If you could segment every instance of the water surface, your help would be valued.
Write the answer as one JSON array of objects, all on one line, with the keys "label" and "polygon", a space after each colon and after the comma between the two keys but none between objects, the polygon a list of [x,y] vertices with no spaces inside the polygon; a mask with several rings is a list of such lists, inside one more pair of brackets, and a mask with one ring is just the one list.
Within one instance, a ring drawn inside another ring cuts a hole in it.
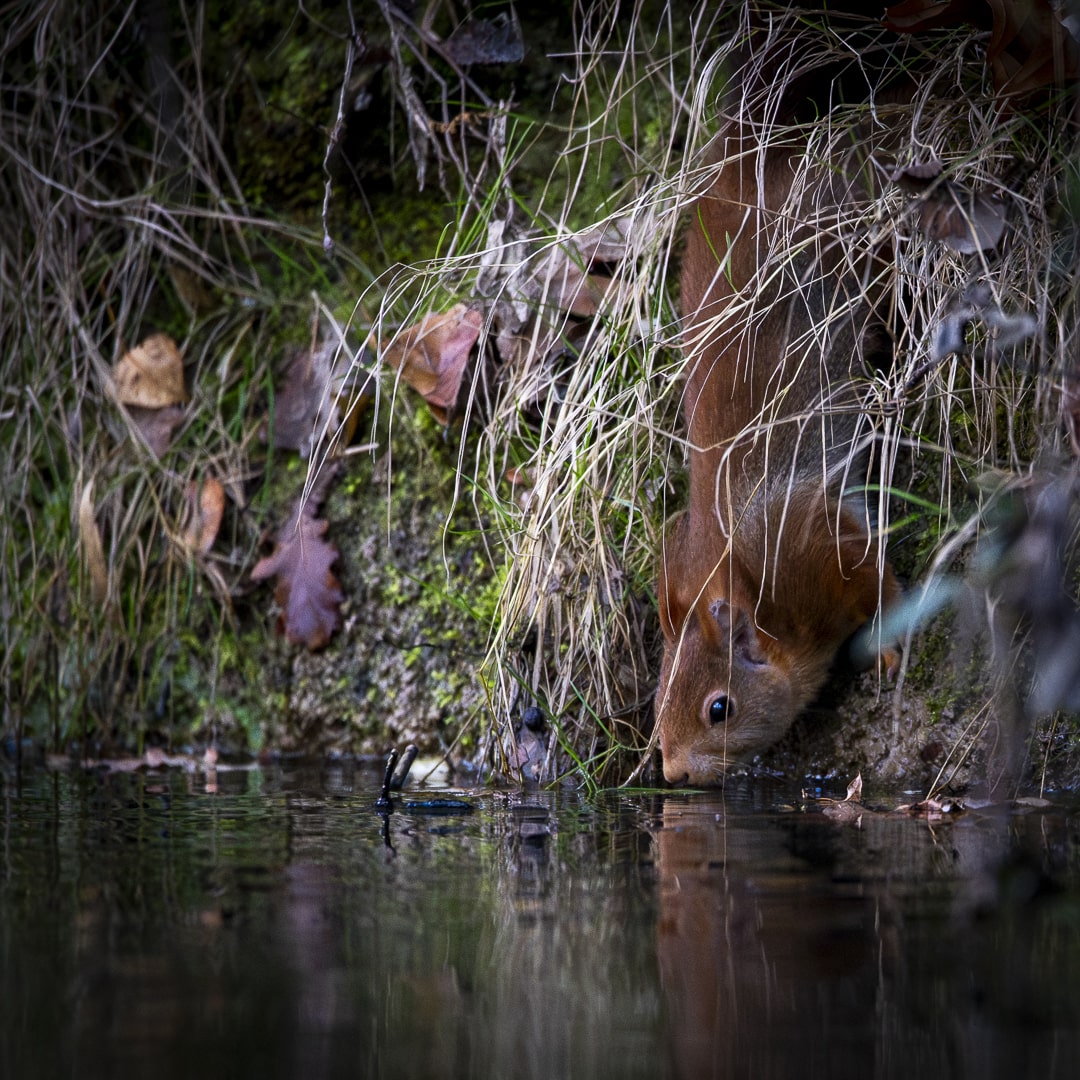
[{"label": "water surface", "polygon": [[544,1077],[1072,1077],[1080,1060],[1080,884],[1077,818],[1062,808],[974,813],[939,822],[868,813],[844,826],[801,804],[798,789],[745,782],[723,794],[652,796],[608,793],[590,801],[568,790],[466,793],[473,812],[452,814],[404,803],[450,792],[406,792],[390,815],[374,813],[380,776],[346,766],[287,765],[219,775],[211,785],[198,773],[3,773],[0,870],[0,1074],[4,1077]]}]

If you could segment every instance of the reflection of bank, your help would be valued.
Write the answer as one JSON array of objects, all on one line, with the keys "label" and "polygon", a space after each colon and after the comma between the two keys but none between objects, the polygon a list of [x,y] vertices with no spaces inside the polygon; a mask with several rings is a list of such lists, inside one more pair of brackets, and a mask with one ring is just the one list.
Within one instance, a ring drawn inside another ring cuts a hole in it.
[{"label": "reflection of bank", "polygon": [[654,839],[659,882],[657,948],[673,1076],[883,1080],[927,1076],[1002,1078],[1075,1076],[1080,1053],[1080,944],[1070,852],[1076,851],[1074,818],[1064,813],[1018,814],[999,807],[936,822],[868,810],[857,824],[835,825],[819,813],[766,814],[728,811],[722,797],[698,798],[667,798]]},{"label": "reflection of bank", "polygon": [[660,890],[657,945],[675,1075],[698,1079],[712,1077],[873,1077],[880,981],[891,934],[877,899],[858,881],[846,890],[789,852],[789,834],[758,817],[742,820],[722,817],[723,802],[666,801],[656,842]]}]

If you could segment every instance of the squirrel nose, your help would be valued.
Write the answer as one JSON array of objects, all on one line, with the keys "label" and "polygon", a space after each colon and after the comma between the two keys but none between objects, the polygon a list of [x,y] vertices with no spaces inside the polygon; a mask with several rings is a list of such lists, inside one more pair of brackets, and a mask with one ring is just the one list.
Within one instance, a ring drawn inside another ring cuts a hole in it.
[{"label": "squirrel nose", "polygon": [[677,760],[669,761],[665,760],[663,770],[665,779],[671,786],[678,787],[687,785],[690,780],[689,772],[685,765]]}]

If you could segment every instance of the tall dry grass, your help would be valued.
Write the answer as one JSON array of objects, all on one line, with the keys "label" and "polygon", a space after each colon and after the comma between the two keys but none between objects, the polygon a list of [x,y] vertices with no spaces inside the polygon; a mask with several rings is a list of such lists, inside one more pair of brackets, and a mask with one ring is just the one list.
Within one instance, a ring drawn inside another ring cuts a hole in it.
[{"label": "tall dry grass", "polygon": [[[854,208],[838,241],[855,249],[875,249],[884,260],[877,285],[893,298],[893,360],[866,376],[863,410],[875,433],[876,482],[884,493],[878,526],[893,537],[912,600],[903,610],[909,665],[919,663],[919,631],[932,615],[935,582],[962,570],[992,517],[988,504],[1049,468],[1075,469],[1062,390],[1076,383],[1076,228],[1068,204],[1076,167],[1071,94],[1044,93],[1014,109],[996,92],[986,60],[987,35],[963,26],[899,40],[871,20],[840,33],[817,10],[759,4],[715,20],[714,5],[696,5],[676,27],[670,9],[583,4],[573,76],[575,110],[563,153],[578,169],[564,185],[553,180],[535,217],[550,222],[550,242],[573,233],[591,161],[614,152],[625,158],[625,181],[583,232],[616,224],[627,243],[617,282],[584,336],[568,315],[555,319],[555,333],[575,342],[568,350],[527,349],[502,371],[472,473],[482,499],[498,499],[508,575],[485,672],[492,701],[481,756],[512,774],[523,759],[542,778],[573,771],[598,785],[624,776],[652,750],[649,701],[657,671],[652,588],[663,522],[680,507],[685,449],[677,416],[682,359],[672,303],[679,237],[688,207],[713,175],[706,148],[724,108],[750,119],[769,139],[808,141],[807,172],[793,187],[814,184],[860,141],[871,193]],[[990,199],[1009,223],[1002,242],[961,252],[935,239],[919,224],[922,203],[893,179],[898,167],[937,161],[955,191]],[[831,80],[839,64],[862,79],[866,89],[794,130],[771,119],[790,79]],[[499,498],[500,480],[511,463],[531,478],[525,498]],[[537,708],[550,720],[539,749],[520,717]],[[905,70],[915,79],[915,93],[898,101],[882,87]],[[479,259],[517,258],[504,228]],[[792,70],[759,72],[756,64],[790,47]],[[945,331],[961,337],[955,348],[941,349]],[[1023,619],[1008,644],[1016,657]],[[542,244],[528,258],[540,262],[549,249]]]}]

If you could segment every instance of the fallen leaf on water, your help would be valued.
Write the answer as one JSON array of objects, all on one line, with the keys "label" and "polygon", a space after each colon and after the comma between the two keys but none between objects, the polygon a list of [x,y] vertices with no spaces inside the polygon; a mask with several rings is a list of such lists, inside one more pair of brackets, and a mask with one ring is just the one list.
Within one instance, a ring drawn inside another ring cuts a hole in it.
[{"label": "fallen leaf on water", "polygon": [[864,816],[870,812],[861,803],[863,783],[861,772],[848,784],[844,800],[836,800],[824,796],[813,800],[822,805],[823,815],[839,824],[850,824],[860,827]]},{"label": "fallen leaf on water", "polygon": [[841,801],[828,804],[821,810],[824,816],[838,824],[861,826],[863,818],[869,812],[858,802]]},{"label": "fallen leaf on water", "polygon": [[915,817],[925,817],[929,819],[936,819],[948,814],[962,812],[964,808],[963,804],[958,800],[946,798],[939,799],[931,798],[914,803],[900,805],[895,808],[894,813],[903,814]]},{"label": "fallen leaf on water", "polygon": [[299,500],[288,522],[278,533],[273,553],[258,562],[250,574],[255,582],[276,576],[275,600],[280,609],[277,629],[293,644],[303,644],[313,651],[325,645],[340,623],[340,606],[344,598],[340,585],[331,568],[338,555],[338,550],[323,538],[329,523],[315,516],[333,469],[324,469],[320,489]]},{"label": "fallen leaf on water", "polygon": [[158,409],[186,402],[188,397],[184,382],[183,364],[180,352],[174,340],[166,334],[153,334],[123,355],[114,365],[113,376],[117,400],[126,405],[154,409]]},{"label": "fallen leaf on water", "polygon": [[213,545],[221,525],[225,503],[225,490],[221,482],[212,476],[207,478],[200,484],[193,480],[187,486],[185,492],[185,515],[186,523],[183,534],[184,543],[191,551],[206,555]]},{"label": "fallen leaf on water", "polygon": [[383,359],[400,374],[401,378],[421,394],[440,423],[446,424],[456,404],[469,355],[479,336],[482,324],[481,312],[459,303],[443,313],[431,313],[412,326],[399,332],[385,349]]},{"label": "fallen leaf on water", "polygon": [[1015,799],[1015,803],[1017,807],[1028,809],[1052,809],[1054,805],[1052,801],[1041,797],[1031,796],[1022,796]]}]

